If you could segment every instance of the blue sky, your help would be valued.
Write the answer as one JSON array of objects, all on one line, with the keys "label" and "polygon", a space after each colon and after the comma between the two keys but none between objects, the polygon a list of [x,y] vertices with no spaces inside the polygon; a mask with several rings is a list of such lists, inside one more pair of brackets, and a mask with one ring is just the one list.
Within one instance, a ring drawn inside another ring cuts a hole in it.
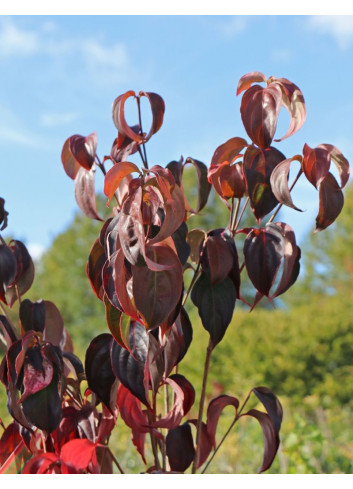
[{"label": "blue sky", "polygon": [[[62,16],[0,15],[0,161],[1,175],[0,196],[4,198],[9,215],[9,225],[6,233],[25,241],[33,253],[49,246],[54,237],[69,224],[78,208],[74,198],[73,182],[64,173],[60,158],[62,146],[67,137],[73,134],[87,135],[96,130],[98,135],[98,154],[102,157],[109,153],[116,131],[111,118],[112,101],[119,95],[130,89],[157,92],[165,99],[166,109],[163,127],[147,145],[149,163],[163,165],[174,159],[190,156],[209,164],[215,148],[233,136],[247,137],[240,120],[240,97],[234,96],[238,80],[243,74],[253,71],[290,79],[302,89],[307,105],[308,115],[304,127],[294,136],[276,145],[288,158],[301,152],[305,142],[312,147],[322,143],[334,144],[353,163],[353,16],[260,16],[203,15],[189,16]],[[304,182],[299,184],[294,196],[294,203],[307,212],[301,214],[289,209],[281,217],[294,227],[300,242],[306,233],[313,229],[318,207],[318,195],[314,188]],[[283,108],[277,136],[285,134],[289,119]],[[97,181],[97,190],[102,188],[102,178]]]}]

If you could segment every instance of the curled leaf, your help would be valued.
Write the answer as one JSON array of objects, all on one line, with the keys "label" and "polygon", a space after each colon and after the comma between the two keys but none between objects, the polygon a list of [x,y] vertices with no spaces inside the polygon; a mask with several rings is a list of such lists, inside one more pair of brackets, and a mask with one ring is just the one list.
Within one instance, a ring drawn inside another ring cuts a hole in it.
[{"label": "curled leaf", "polygon": [[326,228],[334,222],[340,213],[343,207],[344,201],[343,193],[334,176],[329,172],[325,178],[321,182],[319,189],[319,211],[316,220],[316,224],[315,233]]},{"label": "curled leaf", "polygon": [[298,211],[302,212],[302,210],[295,206],[293,202],[291,197],[290,192],[288,185],[288,180],[291,163],[296,160],[302,163],[302,158],[299,154],[291,158],[286,159],[279,163],[273,170],[270,179],[271,189],[278,202],[294,209]]},{"label": "curled leaf", "polygon": [[97,211],[96,199],[95,186],[95,177],[96,167],[95,162],[89,171],[83,167],[80,168],[77,173],[75,179],[75,198],[78,205],[84,214],[91,219],[102,221],[102,219],[99,215]]}]

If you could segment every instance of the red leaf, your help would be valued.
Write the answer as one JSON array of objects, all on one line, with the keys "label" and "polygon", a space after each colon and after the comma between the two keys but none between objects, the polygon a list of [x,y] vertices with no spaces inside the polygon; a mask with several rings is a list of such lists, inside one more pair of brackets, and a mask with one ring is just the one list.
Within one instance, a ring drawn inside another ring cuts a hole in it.
[{"label": "red leaf", "polygon": [[191,383],[182,375],[178,374],[175,374],[165,379],[166,384],[168,384],[172,387],[174,394],[174,403],[170,411],[162,418],[152,425],[157,428],[163,428],[174,429],[179,425],[182,418],[190,411],[195,399],[195,391]]},{"label": "red leaf", "polygon": [[104,292],[103,286],[102,271],[104,265],[106,260],[105,250],[100,243],[99,238],[97,238],[92,247],[89,256],[86,268],[86,273],[92,288],[97,297],[101,300],[103,300]]},{"label": "red leaf", "polygon": [[263,432],[264,442],[264,454],[262,464],[259,473],[264,472],[270,468],[275,457],[279,446],[279,438],[277,434],[271,419],[268,414],[262,412],[255,409],[251,409],[246,413],[240,416],[250,416],[258,420],[261,426]]},{"label": "red leaf", "polygon": [[168,317],[178,304],[182,292],[183,284],[183,273],[181,264],[175,252],[169,246],[158,244],[159,245],[146,246],[146,257],[153,262],[164,268],[159,271],[152,270],[146,266],[132,266],[133,288],[133,295],[136,307],[139,312],[144,319],[145,324],[148,329],[152,329],[163,323]]},{"label": "red leaf", "polygon": [[17,266],[16,276],[13,283],[7,288],[6,297],[10,308],[18,298],[18,294],[20,297],[28,291],[33,283],[35,270],[34,269],[34,265],[31,256],[30,256],[26,247],[21,241],[13,240],[9,243],[9,247],[13,253],[16,260]]},{"label": "red leaf", "polygon": [[295,160],[302,162],[302,158],[300,154],[279,163],[273,170],[270,179],[271,189],[274,195],[279,202],[298,211],[302,212],[302,210],[295,206],[293,202],[291,197],[290,192],[288,185],[288,179],[290,168],[291,163]]},{"label": "red leaf", "polygon": [[59,310],[53,302],[49,301],[45,301],[45,325],[43,337],[43,340],[47,341],[56,346],[62,347],[65,339],[64,328],[64,323],[63,319]]},{"label": "red leaf", "polygon": [[282,96],[280,87],[275,84],[263,89],[260,85],[254,85],[245,92],[242,98],[240,111],[242,120],[247,133],[253,142],[259,147],[264,149],[270,146],[275,133],[278,118],[282,101]]},{"label": "red leaf", "polygon": [[104,187],[104,193],[108,198],[108,205],[115,192],[124,178],[128,175],[134,172],[140,173],[138,167],[133,163],[128,162],[124,161],[125,162],[121,162],[115,163],[113,167],[109,170],[105,176]]},{"label": "red leaf", "polygon": [[235,416],[237,416],[237,410],[239,406],[239,400],[234,397],[226,395],[222,395],[210,401],[207,411],[207,432],[214,449],[216,449],[216,433],[218,421],[221,414],[224,408],[230,405],[235,408]]},{"label": "red leaf", "polygon": [[252,145],[247,148],[244,155],[243,164],[243,169],[245,177],[252,210],[258,222],[267,214],[275,208],[278,202],[272,191],[270,180],[272,172],[281,161],[285,160],[285,156],[275,148],[271,147],[264,150],[259,149]]},{"label": "red leaf", "polygon": [[232,249],[224,238],[219,235],[209,235],[206,242],[205,251],[203,254],[202,264],[205,268],[209,268],[210,274],[210,283],[213,284],[221,283],[229,275],[235,264],[235,257]]},{"label": "red leaf", "polygon": [[124,312],[133,319],[140,322],[140,318],[137,311],[135,304],[133,289],[133,284],[132,275],[127,268],[125,264],[125,257],[121,249],[117,253],[114,263],[115,273],[115,288],[118,299]]},{"label": "red leaf", "polygon": [[244,243],[244,252],[245,264],[249,278],[257,290],[263,295],[268,296],[275,279],[277,273],[280,266],[284,251],[284,240],[280,230],[273,225],[269,225],[265,228],[257,229],[254,228],[247,236]]},{"label": "red leaf", "polygon": [[205,164],[190,157],[186,159],[184,166],[189,163],[193,165],[196,169],[197,175],[197,180],[198,198],[196,207],[194,210],[190,208],[189,204],[187,204],[187,208],[191,213],[198,214],[206,205],[211,188],[211,184],[209,182],[207,178],[207,168]]},{"label": "red leaf", "polygon": [[278,84],[282,91],[282,104],[288,111],[291,117],[290,126],[286,134],[281,138],[274,141],[281,141],[289,137],[299,130],[305,122],[306,116],[306,108],[304,99],[303,95],[301,91],[295,84],[284,78],[278,78],[272,77],[268,80],[272,82],[270,83]]},{"label": "red leaf", "polygon": [[332,145],[328,144],[322,144],[317,147],[319,148],[323,148],[327,150],[330,154],[331,158],[336,166],[338,170],[340,176],[341,184],[341,190],[345,186],[349,179],[350,173],[350,168],[348,160],[342,154],[339,149]]},{"label": "red leaf", "polygon": [[169,200],[165,199],[163,208],[164,212],[164,219],[160,229],[156,236],[149,241],[149,244],[157,243],[162,241],[173,234],[180,226],[184,220],[185,214],[185,204],[184,193],[178,185],[176,185],[171,192],[171,197]]},{"label": "red leaf", "polygon": [[150,130],[145,139],[146,141],[150,139],[152,135],[156,133],[160,128],[162,126],[165,109],[165,105],[164,101],[161,96],[157,94],[152,92],[148,92],[140,91],[139,93],[139,97],[146,96],[150,104],[152,112],[152,124]]},{"label": "red leaf", "polygon": [[26,464],[23,469],[22,474],[50,474],[57,473],[53,465],[59,465],[59,458],[56,454],[49,452],[46,453],[40,453],[31,458]]},{"label": "red leaf", "polygon": [[146,465],[145,452],[145,441],[146,435],[150,430],[147,413],[141,409],[141,402],[122,384],[120,383],[117,394],[117,405],[121,416],[126,425],[132,429],[132,440]]},{"label": "red leaf", "polygon": [[344,202],[344,197],[342,191],[333,175],[329,172],[325,178],[321,182],[319,189],[319,212],[316,218],[316,226],[315,233],[326,228],[334,222],[342,210]]},{"label": "red leaf", "polygon": [[79,135],[74,135],[68,138],[68,146],[64,146],[62,156],[62,161],[64,165],[64,169],[71,178],[75,178],[78,170],[76,166],[72,164],[70,152],[76,163],[87,170],[91,169],[94,163],[95,159],[97,143],[97,136],[95,132],[86,137]]},{"label": "red leaf", "polygon": [[60,453],[60,457],[61,461],[68,465],[72,465],[75,469],[80,470],[85,470],[91,462],[95,465],[97,463],[95,449],[96,451],[96,445],[87,439],[74,439],[66,443],[62,448]]},{"label": "red leaf", "polygon": [[65,172],[70,178],[74,180],[81,166],[76,160],[73,155],[70,148],[70,141],[71,137],[65,141],[65,142],[62,149],[61,158]]},{"label": "red leaf", "polygon": [[295,234],[293,230],[288,224],[277,222],[273,224],[280,229],[284,239],[283,254],[283,265],[281,278],[275,290],[271,295],[270,300],[282,294],[295,283],[299,274],[300,266],[299,262],[301,255],[301,250],[296,244]]},{"label": "red leaf", "polygon": [[261,82],[267,82],[267,79],[263,73],[259,72],[251,72],[241,77],[238,83],[236,94],[237,95],[238,95],[243,91],[249,88],[252,84],[252,83]]},{"label": "red leaf", "polygon": [[133,265],[135,265],[143,263],[142,257],[145,256],[145,234],[141,210],[142,198],[142,187],[137,185],[137,188],[132,189],[123,204],[119,215],[118,230],[121,248],[127,260]]},{"label": "red leaf", "polygon": [[127,124],[125,117],[125,103],[128,98],[133,97],[137,98],[134,91],[130,90],[116,98],[113,104],[112,113],[113,117],[113,121],[118,130],[122,135],[126,136],[132,140],[138,142],[142,142],[143,138],[141,135],[134,131],[134,129]]},{"label": "red leaf", "polygon": [[330,153],[324,145],[318,146],[314,149],[310,148],[306,143],[303,149],[303,160],[302,167],[306,177],[312,185],[318,189],[320,184],[329,173],[330,163]]},{"label": "red leaf", "polygon": [[43,361],[41,366],[41,370],[36,369],[34,366],[29,363],[25,364],[24,369],[24,373],[23,384],[24,390],[19,402],[23,402],[27,397],[40,391],[46,387],[50,384],[53,378],[54,369],[52,364],[48,360],[46,357],[43,357]]},{"label": "red leaf", "polygon": [[4,474],[17,473],[21,472],[22,467],[24,463],[31,455],[27,449],[20,433],[19,425],[15,422],[11,422],[3,433],[0,440],[0,474]]},{"label": "red leaf", "polygon": [[84,214],[91,219],[102,221],[102,219],[99,215],[97,211],[96,201],[95,184],[95,177],[96,167],[95,162],[90,170],[81,167],[77,173],[75,179],[75,198],[78,205]]}]

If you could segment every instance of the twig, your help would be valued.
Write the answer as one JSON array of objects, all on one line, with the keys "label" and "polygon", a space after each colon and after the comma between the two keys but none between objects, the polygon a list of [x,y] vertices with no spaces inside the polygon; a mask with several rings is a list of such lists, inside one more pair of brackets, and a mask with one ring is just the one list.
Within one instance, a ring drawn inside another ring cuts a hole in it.
[{"label": "twig", "polygon": [[192,473],[195,474],[197,469],[197,466],[199,458],[202,421],[206,392],[207,381],[209,369],[210,361],[213,349],[213,345],[211,339],[209,339],[208,347],[207,348],[204,369],[203,377],[202,386],[199,405],[199,411],[197,421],[196,446],[195,455],[192,468]]}]

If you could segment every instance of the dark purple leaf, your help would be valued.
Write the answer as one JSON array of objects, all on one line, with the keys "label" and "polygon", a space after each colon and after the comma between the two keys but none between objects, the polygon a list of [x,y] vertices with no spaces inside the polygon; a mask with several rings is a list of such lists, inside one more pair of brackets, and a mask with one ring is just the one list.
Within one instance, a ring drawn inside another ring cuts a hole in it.
[{"label": "dark purple leaf", "polygon": [[35,302],[30,301],[29,299],[24,299],[21,303],[19,310],[19,316],[22,335],[27,332],[31,330],[40,332],[44,332],[45,322],[45,302],[42,300]]},{"label": "dark purple leaf", "polygon": [[[60,386],[61,373],[56,364],[53,364],[53,376],[49,385],[34,393],[29,395],[22,401],[23,411],[27,419],[36,427],[49,433],[55,430],[59,424],[61,420],[62,413],[60,393],[59,391]],[[36,369],[35,361],[28,356],[32,349],[29,349],[27,354],[28,362]]]},{"label": "dark purple leaf", "polygon": [[258,85],[254,85],[247,89],[242,98],[240,111],[243,124],[248,135],[254,144],[264,149],[270,146],[276,130],[277,122],[282,102],[282,95],[280,87],[274,84],[264,88]]},{"label": "dark purple leaf", "polygon": [[5,209],[4,204],[5,206],[5,200],[2,198],[0,198],[0,231],[4,230],[7,226],[8,217],[8,213]]},{"label": "dark purple leaf", "polygon": [[315,233],[326,228],[334,222],[342,210],[344,202],[344,198],[343,193],[334,176],[329,172],[325,178],[321,182],[319,189],[319,211],[316,220],[316,226]]},{"label": "dark purple leaf", "polygon": [[184,357],[192,341],[193,333],[192,326],[188,315],[185,309],[182,307],[178,316],[175,322],[166,333],[164,337],[164,351],[165,375],[168,376],[172,370]]},{"label": "dark purple leaf", "polygon": [[34,265],[31,256],[30,256],[26,247],[21,241],[13,240],[9,243],[9,247],[13,253],[17,264],[17,269],[16,276],[12,285],[7,290],[6,295],[10,308],[18,298],[18,295],[23,296],[30,288],[34,279]]},{"label": "dark purple leaf", "polygon": [[103,285],[102,270],[106,260],[105,250],[100,243],[99,239],[97,238],[92,247],[89,256],[86,268],[86,273],[92,288],[97,297],[101,300],[103,300],[104,290]]},{"label": "dark purple leaf", "polygon": [[111,392],[116,380],[111,364],[110,355],[111,345],[116,342],[110,334],[102,333],[92,340],[86,352],[85,361],[85,369],[88,386],[107,407],[111,409]]},{"label": "dark purple leaf", "polygon": [[150,129],[145,139],[146,141],[150,139],[152,135],[156,133],[160,128],[162,126],[165,109],[165,105],[164,101],[161,96],[157,94],[152,92],[148,92],[140,91],[138,96],[140,97],[146,96],[150,104],[152,113],[152,124]]},{"label": "dark purple leaf", "polygon": [[187,210],[188,210],[196,214],[200,212],[205,206],[207,202],[211,188],[211,185],[208,180],[208,174],[207,176],[208,171],[207,166],[203,163],[190,157],[185,160],[184,166],[189,163],[193,165],[196,169],[197,173],[197,179],[198,199],[196,209],[191,209],[189,205]]},{"label": "dark purple leaf", "polygon": [[281,230],[273,225],[269,225],[265,228],[257,229],[254,228],[247,236],[244,243],[244,252],[245,264],[249,278],[257,290],[263,295],[268,296],[277,274],[284,252],[284,242]]},{"label": "dark purple leaf", "polygon": [[64,329],[64,324],[63,319],[59,310],[53,302],[45,300],[45,325],[43,339],[45,341],[47,341],[56,346],[62,347],[64,343],[65,338]]},{"label": "dark purple leaf", "polygon": [[159,244],[152,246],[146,246],[146,259],[164,268],[160,271],[156,271],[152,270],[146,266],[136,266],[132,267],[133,284],[133,296],[135,300],[136,308],[144,319],[145,324],[148,329],[152,329],[162,324],[178,305],[183,288],[183,275],[181,263],[172,248],[166,245]]},{"label": "dark purple leaf", "polygon": [[7,302],[5,295],[8,288],[14,281],[16,277],[17,269],[17,263],[14,255],[11,250],[8,246],[4,244],[0,244],[0,300],[6,304]]},{"label": "dark purple leaf", "polygon": [[114,374],[125,387],[145,405],[149,407],[149,400],[146,392],[147,390],[145,380],[145,367],[147,358],[148,346],[148,336],[144,327],[140,324],[136,322],[132,322],[130,328],[128,341],[130,352],[115,341],[111,343],[111,362]]},{"label": "dark purple leaf", "polygon": [[285,160],[285,156],[275,148],[271,147],[263,150],[257,148],[253,146],[249,146],[245,153],[243,163],[243,168],[252,210],[258,222],[276,206],[278,202],[272,191],[270,181],[272,172],[281,161]]},{"label": "dark purple leaf", "polygon": [[228,276],[222,283],[212,284],[207,273],[202,272],[192,289],[191,298],[193,303],[197,306],[200,318],[204,327],[209,333],[213,346],[215,346],[221,341],[232,318],[236,300],[236,290],[232,281]]},{"label": "dark purple leaf", "polygon": [[235,417],[237,416],[237,412],[239,405],[239,400],[234,397],[226,395],[222,395],[210,401],[207,411],[207,432],[211,442],[214,449],[216,449],[216,432],[219,418],[224,408],[231,405],[235,408]]},{"label": "dark purple leaf", "polygon": [[240,416],[250,416],[258,420],[261,426],[263,432],[264,442],[264,454],[262,464],[259,473],[264,472],[270,468],[275,457],[279,446],[279,438],[277,434],[272,421],[268,414],[262,412],[255,409],[251,409],[246,413]]},{"label": "dark purple leaf", "polygon": [[12,325],[5,316],[1,315],[0,316],[0,331],[1,331],[6,343],[7,348],[9,348],[12,344],[13,343],[18,340],[18,336],[17,332]]},{"label": "dark purple leaf", "polygon": [[190,252],[190,246],[187,241],[188,231],[187,223],[183,222],[179,228],[172,234],[172,238],[174,242],[177,252],[180,261],[183,267],[185,265],[188,259]]},{"label": "dark purple leaf", "polygon": [[192,462],[195,455],[195,451],[191,429],[190,425],[186,422],[174,429],[168,431],[166,439],[166,451],[171,470],[177,472],[185,472]]},{"label": "dark purple leaf", "polygon": [[278,434],[280,430],[283,417],[283,410],[281,404],[278,399],[271,390],[266,387],[257,387],[252,389],[252,391],[257,397],[264,406],[268,414],[271,419],[276,432]]}]

